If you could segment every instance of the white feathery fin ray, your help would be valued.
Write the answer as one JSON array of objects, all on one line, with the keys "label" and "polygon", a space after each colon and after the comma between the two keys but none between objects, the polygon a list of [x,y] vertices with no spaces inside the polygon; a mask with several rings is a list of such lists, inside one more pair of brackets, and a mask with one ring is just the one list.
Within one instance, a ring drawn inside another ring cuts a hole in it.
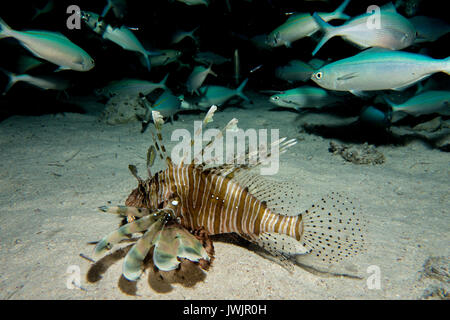
[{"label": "white feathery fin ray", "polygon": [[[194,144],[196,139],[198,139],[202,142],[202,137],[201,137],[203,126],[206,126],[208,123],[213,122],[213,117],[216,110],[217,112],[217,106],[215,105],[211,105],[210,109],[209,109],[204,118],[202,122],[202,127],[198,128],[194,133],[194,137],[195,138],[191,139],[190,146],[192,147]],[[187,151],[183,156],[180,162],[180,166],[183,166],[184,162],[185,161],[187,156]],[[197,160],[198,162],[198,158],[199,154],[198,154],[193,157],[194,161],[191,163],[196,163]],[[202,150],[201,154],[204,151]]]},{"label": "white feathery fin ray", "polygon": [[[228,124],[214,137],[203,147],[199,155],[196,156],[194,161],[198,160],[197,156],[201,156],[203,157],[205,152],[207,150],[214,145],[214,142],[219,140],[223,138],[223,133],[228,130],[232,131],[237,130],[237,126],[238,120],[235,118],[231,119]],[[203,159],[203,161],[202,165],[205,165],[218,160],[221,160],[216,158],[212,158],[210,159]]]},{"label": "white feathery fin ray", "polygon": [[[166,159],[167,164],[169,168],[173,166],[171,159],[168,155],[167,157],[166,149],[164,145],[161,130],[164,123],[164,120],[162,115],[158,111],[152,110],[152,117],[156,131],[157,131],[157,141],[155,138],[153,133],[152,131],[152,136],[154,141],[155,147],[159,152],[161,159]],[[158,144],[159,141],[159,146]]]},{"label": "white feathery fin ray", "polygon": [[236,155],[231,164],[221,166],[213,169],[214,173],[231,178],[233,178],[236,172],[240,172],[242,170],[246,170],[254,168],[266,162],[270,161],[274,154],[273,152],[274,148],[278,148],[278,155],[283,153],[287,151],[287,149],[291,147],[297,143],[296,139],[291,139],[286,141],[286,137],[274,141],[270,144],[270,151],[269,153],[264,144],[260,144],[259,150],[254,150],[252,151],[246,150],[245,154],[240,155]]},{"label": "white feathery fin ray", "polygon": [[152,176],[151,172],[151,168],[153,165],[155,160],[156,154],[156,149],[154,145],[151,145],[148,149],[147,153],[146,164],[149,178],[153,177]]},{"label": "white feathery fin ray", "polygon": [[361,213],[361,208],[355,202],[345,195],[333,191],[332,193],[324,197],[309,209],[302,213],[302,219],[303,231],[300,241],[304,247],[311,251],[309,258],[317,260],[320,262],[329,264],[339,262],[344,259],[350,258],[365,250],[365,241],[364,236],[366,232],[366,222],[364,217]]},{"label": "white feathery fin ray", "polygon": [[[202,122],[202,127],[198,128],[196,132],[194,132],[194,138],[190,140],[190,144],[191,148],[194,144],[196,139],[198,139],[201,141],[202,137],[201,137],[203,126],[207,125],[209,122],[213,122],[213,117],[214,113],[217,109],[217,105],[212,105],[206,114]],[[185,152],[180,162],[180,166],[183,166],[185,161],[188,154],[189,153]],[[195,155],[193,159],[197,159],[196,157],[199,155]],[[195,160],[191,163],[196,163]]]}]

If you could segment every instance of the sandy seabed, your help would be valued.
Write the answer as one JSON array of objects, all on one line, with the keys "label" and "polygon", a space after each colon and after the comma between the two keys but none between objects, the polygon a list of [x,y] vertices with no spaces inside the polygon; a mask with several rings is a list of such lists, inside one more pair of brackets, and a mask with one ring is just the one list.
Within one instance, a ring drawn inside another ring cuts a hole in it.
[{"label": "sandy seabed", "polygon": [[[240,128],[279,128],[281,136],[298,138],[299,142],[281,157],[279,174],[271,178],[282,181],[287,180],[298,183],[304,196],[305,208],[313,199],[333,191],[342,191],[359,200],[368,221],[367,238],[367,251],[356,259],[353,267],[363,279],[354,279],[314,274],[298,266],[291,272],[247,247],[227,240],[214,242],[216,257],[210,270],[191,283],[176,282],[158,286],[149,269],[131,288],[121,277],[122,258],[109,264],[107,270],[100,270],[96,282],[87,282],[87,276],[94,271],[92,263],[80,257],[80,253],[91,256],[94,247],[87,242],[97,240],[118,227],[118,217],[97,211],[97,207],[109,204],[122,204],[137,182],[127,170],[128,164],[135,164],[144,176],[146,150],[152,142],[150,132],[140,133],[141,125],[137,122],[112,126],[99,122],[96,114],[62,114],[33,117],[14,116],[0,123],[0,299],[304,299],[419,299],[448,293],[448,269],[450,222],[449,207],[450,193],[449,182],[450,154],[430,147],[418,140],[402,146],[387,145],[376,148],[385,155],[385,163],[377,165],[356,165],[328,152],[330,140],[300,131],[300,122],[309,119],[288,111],[273,111],[266,98],[255,96],[253,105],[242,108],[229,107],[225,111],[216,113],[212,127],[222,127],[233,117],[239,119]],[[181,114],[175,122],[164,125],[164,140],[169,141],[172,129],[185,128],[193,132],[193,121],[202,119],[204,114]],[[369,288],[367,280],[374,274],[370,266],[376,266],[380,272],[380,289]],[[66,287],[75,269],[80,271],[82,289]],[[438,276],[428,271],[440,269]],[[323,117],[327,121],[336,121],[333,117]],[[440,266],[429,266],[437,260]],[[169,150],[175,143],[168,143]]]}]

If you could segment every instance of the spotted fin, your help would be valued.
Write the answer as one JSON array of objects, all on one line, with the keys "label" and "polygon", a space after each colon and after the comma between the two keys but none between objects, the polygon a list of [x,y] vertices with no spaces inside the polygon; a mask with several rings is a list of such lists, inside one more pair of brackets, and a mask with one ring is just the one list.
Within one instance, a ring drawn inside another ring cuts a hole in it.
[{"label": "spotted fin", "polygon": [[345,195],[333,191],[332,193],[321,199],[302,214],[303,226],[303,232],[300,241],[304,247],[311,251],[311,255],[315,258],[327,263],[334,263],[353,256],[365,250],[365,242],[366,224],[364,216],[361,213],[361,209],[355,202]]}]

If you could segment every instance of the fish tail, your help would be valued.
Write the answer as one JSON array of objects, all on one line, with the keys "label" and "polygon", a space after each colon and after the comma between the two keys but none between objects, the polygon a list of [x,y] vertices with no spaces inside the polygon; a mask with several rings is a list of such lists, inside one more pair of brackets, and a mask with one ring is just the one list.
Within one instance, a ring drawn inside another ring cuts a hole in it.
[{"label": "fish tail", "polygon": [[334,192],[323,198],[316,204],[302,214],[302,223],[299,228],[303,228],[300,241],[304,247],[310,251],[310,255],[325,262],[333,263],[355,255],[364,250],[365,222],[360,214],[358,206],[351,200],[344,195]]},{"label": "fish tail", "polygon": [[243,90],[246,85],[248,81],[248,78],[244,80],[241,84],[236,90],[236,94],[246,101],[249,102],[251,101],[244,95]]},{"label": "fish tail", "polygon": [[9,81],[7,85],[4,90],[3,95],[7,95],[6,94],[16,82],[20,81],[20,79],[17,75],[6,70],[2,68],[0,68],[0,71],[4,72],[8,77],[9,79]]},{"label": "fish tail", "polygon": [[339,19],[346,20],[351,19],[349,18],[351,17],[344,13],[344,11],[348,5],[350,1],[351,0],[345,0],[333,13],[332,15],[334,19]]},{"label": "fish tail", "polygon": [[198,26],[196,27],[189,32],[188,34],[189,38],[190,36],[195,42],[196,40],[194,33],[198,30],[200,26]]},{"label": "fish tail", "polygon": [[0,39],[13,36],[11,34],[13,30],[10,28],[2,18],[0,18]]},{"label": "fish tail", "polygon": [[160,85],[165,88],[166,88],[166,84],[169,74],[168,72],[165,77],[161,80]]},{"label": "fish tail", "polygon": [[445,66],[444,67],[442,71],[450,75],[450,57],[446,57],[448,58],[444,59]]},{"label": "fish tail", "polygon": [[387,104],[392,108],[394,108],[398,105],[396,104],[385,95],[382,95],[382,97]]},{"label": "fish tail", "polygon": [[144,55],[144,57],[148,71],[151,71],[151,63],[149,58],[149,54],[147,51]]},{"label": "fish tail", "polygon": [[103,18],[106,16],[112,7],[112,5],[111,1],[108,1],[107,5],[104,8],[102,12],[100,17]]},{"label": "fish tail", "polygon": [[316,21],[320,28],[324,33],[324,35],[312,53],[313,57],[320,49],[328,40],[337,35],[336,29],[337,30],[338,28],[331,25],[326,22],[319,16],[317,12],[313,14],[314,21],[315,20]]}]

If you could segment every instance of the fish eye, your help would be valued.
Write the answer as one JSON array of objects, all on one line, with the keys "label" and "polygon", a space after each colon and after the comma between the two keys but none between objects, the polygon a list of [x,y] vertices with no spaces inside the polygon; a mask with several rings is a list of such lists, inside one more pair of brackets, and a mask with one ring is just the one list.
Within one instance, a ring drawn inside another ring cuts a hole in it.
[{"label": "fish eye", "polygon": [[321,80],[323,76],[323,72],[317,72],[315,75],[316,79],[320,80],[320,78]]},{"label": "fish eye", "polygon": [[276,96],[272,98],[275,100],[279,100],[279,96]]}]

